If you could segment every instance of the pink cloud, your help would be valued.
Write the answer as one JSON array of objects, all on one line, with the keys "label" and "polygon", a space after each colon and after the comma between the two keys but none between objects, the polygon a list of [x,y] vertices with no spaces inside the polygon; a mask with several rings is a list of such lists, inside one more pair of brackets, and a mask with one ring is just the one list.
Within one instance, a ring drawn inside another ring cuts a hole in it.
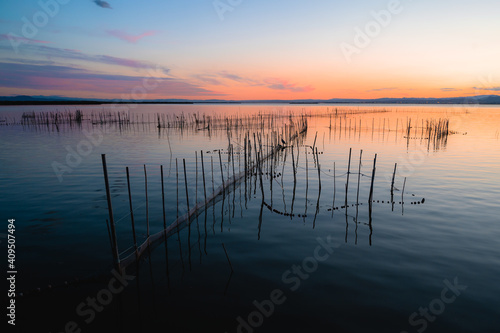
[{"label": "pink cloud", "polygon": [[0,40],[12,40],[19,41],[27,43],[45,44],[52,43],[48,41],[37,40],[33,39],[30,39],[12,34],[13,35],[4,34],[0,34]]},{"label": "pink cloud", "polygon": [[219,96],[224,95],[218,92],[206,89],[198,85],[185,80],[161,77],[116,75],[110,74],[92,72],[84,69],[66,66],[21,64],[0,62],[0,87],[26,89],[30,89],[60,91],[76,91],[94,93],[113,94],[131,94],[139,87],[144,87],[144,80],[148,80],[149,84],[157,83],[156,87],[146,92],[148,94],[142,98],[149,98],[181,96]]},{"label": "pink cloud", "polygon": [[31,53],[36,55],[45,56],[49,58],[55,58],[79,60],[97,63],[116,65],[139,69],[152,69],[156,68],[163,71],[164,74],[168,74],[170,70],[168,68],[153,64],[148,62],[124,58],[122,58],[104,55],[93,55],[84,53],[78,50],[56,48],[43,45],[30,45],[26,47],[30,49]]},{"label": "pink cloud", "polygon": [[310,86],[301,87],[296,85],[297,84],[289,83],[285,80],[281,79],[266,79],[265,82],[266,83],[268,88],[276,90],[280,90],[294,92],[309,92],[314,90],[314,88]]},{"label": "pink cloud", "polygon": [[144,33],[137,35],[131,35],[123,31],[119,30],[108,30],[107,33],[116,38],[126,41],[130,43],[136,43],[140,40],[145,37],[152,36],[158,33],[158,31],[152,31],[154,30],[144,32]]}]

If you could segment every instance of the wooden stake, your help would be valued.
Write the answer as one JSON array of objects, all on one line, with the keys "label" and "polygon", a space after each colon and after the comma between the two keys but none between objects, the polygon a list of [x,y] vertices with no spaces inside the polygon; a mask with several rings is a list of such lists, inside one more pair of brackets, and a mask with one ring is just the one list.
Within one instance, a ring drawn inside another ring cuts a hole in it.
[{"label": "wooden stake", "polygon": [[102,162],[106,191],[108,207],[110,226],[112,240],[112,244],[115,269],[119,272],[121,272],[119,255],[117,241],[116,231],[115,224],[112,207],[111,197],[107,170],[106,159],[105,154],[102,154]]},{"label": "wooden stake", "polygon": [[138,255],[138,251],[136,235],[134,217],[133,207],[132,202],[131,191],[129,173],[129,168],[127,167],[126,166],[127,183],[128,187],[129,203],[130,211],[131,221],[133,236],[134,246],[136,254],[136,256]]},{"label": "wooden stake", "polygon": [[312,149],[313,155],[314,153],[316,143],[317,137],[318,132],[316,132],[316,133]]},{"label": "wooden stake", "polygon": [[223,190],[224,197],[225,195],[225,185],[223,173],[223,166],[222,164],[221,153],[219,149],[219,155],[220,167],[222,183],[224,191]]},{"label": "wooden stake", "polygon": [[370,189],[369,200],[370,208],[373,200],[373,192],[374,182],[376,171],[376,166],[377,154],[375,154],[375,155],[372,172],[371,183]]},{"label": "wooden stake", "polygon": [[190,209],[189,199],[188,192],[188,188],[187,181],[186,168],[185,159],[183,159],[184,176],[185,182],[186,199],[187,203],[187,209],[189,215]]},{"label": "wooden stake", "polygon": [[347,179],[345,195],[345,206],[347,210],[348,196],[348,190],[349,184],[350,170],[351,162],[352,148],[350,148],[349,159],[348,164]]},{"label": "wooden stake", "polygon": [[306,157],[306,188],[308,185],[308,161],[307,150],[305,151]]},{"label": "wooden stake", "polygon": [[245,179],[245,183],[246,185],[247,173],[247,137],[245,133],[244,146],[244,165]]},{"label": "wooden stake", "polygon": [[362,156],[363,150],[361,150],[360,153],[359,167],[358,172],[358,179],[357,196],[357,200],[356,204],[358,207],[359,203],[359,196],[360,180],[361,172]]},{"label": "wooden stake", "polygon": [[176,219],[178,219],[179,215],[179,185],[178,168],[178,160],[176,157]]},{"label": "wooden stake", "polygon": [[147,177],[146,165],[144,165],[145,183],[146,204],[146,215],[147,233],[147,237],[148,239],[150,235],[149,228],[149,207],[148,196]]},{"label": "wooden stake", "polygon": [[320,192],[321,190],[321,172],[320,168],[319,157],[318,152],[316,147],[316,150],[317,166],[318,171],[319,187]]},{"label": "wooden stake", "polygon": [[264,200],[264,190],[262,178],[262,172],[261,163],[262,151],[260,151],[257,155],[258,162],[257,160],[257,162],[259,175],[261,191],[263,200]]},{"label": "wooden stake", "polygon": [[200,156],[202,168],[202,174],[203,180],[204,194],[205,202],[207,198],[206,191],[205,174],[204,165],[203,150],[201,150],[200,153],[201,156]]},{"label": "wooden stake", "polygon": [[406,177],[405,177],[402,190],[401,203],[403,206],[404,204],[404,194],[406,182]]},{"label": "wooden stake", "polygon": [[336,191],[336,166],[335,161],[333,166],[334,188],[333,194],[332,211],[332,216],[333,218],[333,213],[335,209],[335,205]]},{"label": "wooden stake", "polygon": [[392,179],[391,186],[391,197],[393,194],[394,186],[395,178],[397,167],[397,163],[395,163],[395,165]]},{"label": "wooden stake", "polygon": [[197,200],[198,192],[198,164],[197,151],[195,151],[196,168],[195,187],[195,206],[198,202],[198,198]]},{"label": "wooden stake", "polygon": [[214,171],[213,160],[213,156],[211,156],[211,169],[212,173],[211,171],[212,175],[212,192],[215,193],[214,182]]}]

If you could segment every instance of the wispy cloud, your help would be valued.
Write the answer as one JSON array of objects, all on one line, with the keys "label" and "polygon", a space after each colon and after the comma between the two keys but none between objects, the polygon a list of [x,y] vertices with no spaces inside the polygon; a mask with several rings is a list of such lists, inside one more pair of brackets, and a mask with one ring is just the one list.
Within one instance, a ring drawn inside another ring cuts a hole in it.
[{"label": "wispy cloud", "polygon": [[193,75],[192,77],[204,83],[211,85],[223,85],[223,83],[219,80],[218,80],[216,76],[212,75],[204,75],[196,74],[198,75]]},{"label": "wispy cloud", "polygon": [[123,31],[119,30],[108,30],[107,33],[112,36],[130,43],[137,43],[137,42],[145,37],[152,36],[158,33],[158,31],[152,31],[154,30],[144,32],[144,33],[137,35],[131,35]]},{"label": "wispy cloud", "polygon": [[[157,66],[149,62],[125,58],[103,55],[95,55],[87,54],[77,50],[56,48],[43,45],[27,45],[30,54],[38,57],[44,56],[50,59],[57,58],[67,60],[77,60],[89,62],[120,66],[137,69],[147,69],[156,68]],[[168,75],[170,69],[162,67],[163,72]]]},{"label": "wispy cloud", "polygon": [[39,60],[16,58],[10,58],[6,57],[8,58],[2,58],[3,61],[12,63],[17,64],[39,65],[43,66],[52,65],[57,65],[56,62],[48,60]]},{"label": "wispy cloud", "polygon": [[247,84],[253,86],[262,85],[262,83],[256,80],[250,78],[246,78],[236,74],[227,72],[228,71],[223,71],[216,74],[221,78],[222,78],[238,82]]},{"label": "wispy cloud", "polygon": [[82,91],[84,92],[118,94],[128,93],[138,86],[142,86],[144,78],[154,79],[159,83],[157,88],[146,98],[158,98],[180,96],[220,96],[221,94],[204,88],[182,80],[165,77],[153,77],[116,75],[101,73],[96,73],[85,69],[68,66],[53,66],[49,65],[43,66],[24,64],[16,64],[0,62],[0,70],[3,74],[0,78],[0,87],[16,88],[23,89],[34,89],[48,91],[52,90],[57,91]]},{"label": "wispy cloud", "polygon": [[193,75],[192,77],[201,82],[206,84],[213,85],[231,86],[235,84],[235,82],[244,86],[253,87],[264,86],[270,89],[300,93],[301,92],[309,92],[314,90],[314,88],[310,86],[298,86],[297,84],[291,83],[285,80],[276,78],[258,79],[245,77],[238,74],[225,71],[221,71],[214,74],[201,74]]},{"label": "wispy cloud", "polygon": [[31,39],[15,35],[1,34],[0,35],[0,41],[5,40],[11,40],[19,41],[27,43],[42,44],[47,44],[52,42],[39,40],[33,39]]},{"label": "wispy cloud", "polygon": [[94,3],[98,5],[98,6],[103,8],[112,9],[112,8],[108,2],[100,0],[94,0]]},{"label": "wispy cloud", "polygon": [[500,87],[486,87],[488,88],[482,87],[475,87],[473,88],[477,90],[490,91],[500,91]]},{"label": "wispy cloud", "polygon": [[460,91],[463,89],[449,88],[441,88],[440,90],[444,92],[455,92]]},{"label": "wispy cloud", "polygon": [[314,88],[310,86],[301,87],[281,79],[266,79],[265,82],[266,83],[268,88],[275,90],[280,90],[294,92],[309,92],[314,90]]},{"label": "wispy cloud", "polygon": [[388,91],[399,90],[396,88],[380,88],[376,89],[372,89],[367,91],[368,92],[373,92]]}]

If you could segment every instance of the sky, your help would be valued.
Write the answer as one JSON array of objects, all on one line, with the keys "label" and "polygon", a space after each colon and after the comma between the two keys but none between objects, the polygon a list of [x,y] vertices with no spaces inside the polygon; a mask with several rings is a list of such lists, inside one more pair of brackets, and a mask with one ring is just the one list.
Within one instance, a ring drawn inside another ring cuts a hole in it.
[{"label": "sky", "polygon": [[295,0],[147,0],[143,1],[113,0],[24,0],[0,2],[0,96],[33,95],[118,99],[233,99],[237,100],[354,98],[449,97],[500,94],[500,0],[439,0],[315,0],[311,1]]}]

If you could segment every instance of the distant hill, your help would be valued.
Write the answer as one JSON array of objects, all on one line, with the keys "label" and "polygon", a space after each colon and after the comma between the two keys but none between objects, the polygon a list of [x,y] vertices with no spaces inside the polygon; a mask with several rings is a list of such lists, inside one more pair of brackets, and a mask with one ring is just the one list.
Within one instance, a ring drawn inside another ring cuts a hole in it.
[{"label": "distant hill", "polygon": [[88,104],[134,103],[153,104],[190,104],[221,103],[235,104],[246,103],[274,103],[307,104],[361,104],[365,103],[376,104],[469,104],[473,105],[478,104],[500,104],[500,96],[496,95],[484,95],[469,97],[439,98],[390,98],[368,99],[341,99],[337,98],[324,100],[314,99],[282,100],[222,100],[218,99],[200,100],[176,99],[135,100],[122,100],[118,101],[110,99],[86,99],[56,96],[30,96],[20,95],[18,96],[0,96],[0,105],[37,105]]}]

